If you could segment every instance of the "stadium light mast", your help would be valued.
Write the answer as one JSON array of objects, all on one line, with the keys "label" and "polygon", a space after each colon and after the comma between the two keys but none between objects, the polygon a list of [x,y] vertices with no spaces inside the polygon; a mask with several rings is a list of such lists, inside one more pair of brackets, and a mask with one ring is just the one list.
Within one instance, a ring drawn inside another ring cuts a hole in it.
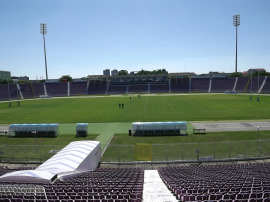
[{"label": "stadium light mast", "polygon": [[40,25],[40,32],[43,36],[43,40],[44,52],[45,64],[46,80],[48,80],[48,75],[47,66],[47,62],[46,49],[45,36],[47,33],[47,25],[48,24],[42,23]]},{"label": "stadium light mast", "polygon": [[237,70],[238,60],[237,62],[238,56],[238,27],[240,24],[240,16],[241,15],[237,14],[233,16],[233,24],[235,28],[236,37],[235,41],[236,39],[235,43],[236,47],[235,45],[235,71],[237,74]]}]

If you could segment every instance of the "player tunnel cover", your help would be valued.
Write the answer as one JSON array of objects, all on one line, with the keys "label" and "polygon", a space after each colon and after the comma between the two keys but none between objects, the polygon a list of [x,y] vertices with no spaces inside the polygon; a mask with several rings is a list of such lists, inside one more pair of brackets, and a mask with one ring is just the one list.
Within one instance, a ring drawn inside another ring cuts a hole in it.
[{"label": "player tunnel cover", "polygon": [[23,182],[38,183],[50,183],[55,176],[61,176],[70,175],[74,173],[82,172],[86,171],[95,170],[97,167],[101,157],[101,151],[100,142],[96,141],[74,141],[69,144],[57,153],[34,170],[24,170],[7,173],[1,176],[0,177],[0,182],[18,182],[25,183]]}]

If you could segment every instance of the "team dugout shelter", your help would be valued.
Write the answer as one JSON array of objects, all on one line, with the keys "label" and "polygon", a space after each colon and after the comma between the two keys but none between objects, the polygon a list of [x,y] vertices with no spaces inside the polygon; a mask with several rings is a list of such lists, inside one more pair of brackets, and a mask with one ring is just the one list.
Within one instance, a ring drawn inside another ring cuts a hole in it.
[{"label": "team dugout shelter", "polygon": [[132,125],[132,129],[128,132],[130,132],[130,135],[137,136],[169,136],[186,135],[187,133],[187,122],[182,121],[178,121],[176,122],[133,122]]},{"label": "team dugout shelter", "polygon": [[77,123],[76,128],[76,137],[86,137],[88,134],[88,123]]},{"label": "team dugout shelter", "polygon": [[11,124],[9,127],[9,133],[11,136],[20,137],[57,137],[59,132],[59,124]]}]

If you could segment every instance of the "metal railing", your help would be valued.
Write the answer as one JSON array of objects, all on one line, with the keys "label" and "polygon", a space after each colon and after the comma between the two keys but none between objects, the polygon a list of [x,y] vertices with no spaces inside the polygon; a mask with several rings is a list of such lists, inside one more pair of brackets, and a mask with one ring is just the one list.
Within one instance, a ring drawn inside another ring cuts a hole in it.
[{"label": "metal railing", "polygon": [[[233,141],[200,142],[165,144],[145,144],[147,148],[145,150],[140,146],[139,154],[135,144],[110,144],[102,157],[102,162],[125,162],[146,161],[157,162],[162,161],[166,162],[171,161],[208,161],[238,159],[251,159],[270,157],[270,139],[259,139],[257,140]],[[35,163],[40,163],[45,161],[57,152],[62,149],[63,146],[59,145],[28,145],[0,144],[0,162]]]},{"label": "metal railing", "polygon": [[48,159],[62,148],[64,146],[56,145],[26,145],[2,144],[4,145],[0,145],[0,162],[15,163],[40,163],[45,161]]},{"label": "metal railing", "polygon": [[145,153],[142,152],[138,155],[136,151],[136,145],[122,145],[111,144],[107,149],[103,157],[102,162],[122,162],[143,161],[140,156],[145,155],[147,160],[154,162],[165,161],[163,162],[174,161],[208,161],[236,159],[252,159],[270,157],[270,140],[247,140],[245,141],[238,141],[206,142],[186,143],[164,144],[147,144],[151,146],[151,150],[149,153],[149,149],[145,149]]}]

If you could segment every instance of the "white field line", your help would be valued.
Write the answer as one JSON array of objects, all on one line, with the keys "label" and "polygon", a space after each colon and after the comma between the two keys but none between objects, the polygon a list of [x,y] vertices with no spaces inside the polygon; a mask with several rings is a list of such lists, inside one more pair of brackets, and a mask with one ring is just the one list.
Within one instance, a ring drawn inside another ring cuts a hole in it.
[{"label": "white field line", "polygon": [[[147,97],[148,96],[182,96],[205,95],[227,95],[223,93],[170,93],[165,93],[163,94],[129,94],[121,95],[123,94],[107,95],[96,95],[78,96],[60,97],[41,98],[36,98],[28,99],[20,100],[22,99],[0,101],[0,103],[6,103],[12,101],[21,101],[34,100],[55,99],[71,99],[78,98],[82,99],[87,98],[102,98],[121,97],[134,97],[138,96],[138,95]],[[235,95],[255,95],[266,96],[270,96],[270,94],[266,94],[248,93],[240,93]]]}]

